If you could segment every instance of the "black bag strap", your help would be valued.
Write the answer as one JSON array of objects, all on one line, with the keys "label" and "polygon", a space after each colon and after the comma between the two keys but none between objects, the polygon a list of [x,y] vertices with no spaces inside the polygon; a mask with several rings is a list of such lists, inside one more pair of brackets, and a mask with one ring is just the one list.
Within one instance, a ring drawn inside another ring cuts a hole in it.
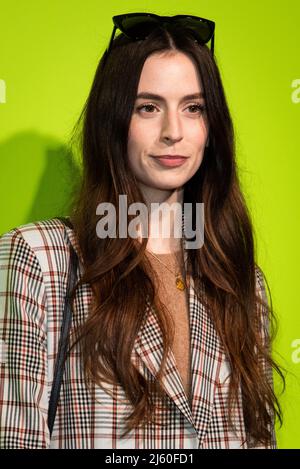
[{"label": "black bag strap", "polygon": [[[56,413],[62,379],[69,340],[69,332],[70,330],[72,317],[71,300],[70,294],[74,287],[77,279],[78,257],[68,237],[68,242],[70,250],[70,258],[68,276],[68,280],[63,316],[61,331],[56,362],[55,367],[52,387],[50,397],[48,412],[48,425],[51,437]],[[64,218],[59,218],[63,223],[70,227],[69,221],[66,222]]]}]

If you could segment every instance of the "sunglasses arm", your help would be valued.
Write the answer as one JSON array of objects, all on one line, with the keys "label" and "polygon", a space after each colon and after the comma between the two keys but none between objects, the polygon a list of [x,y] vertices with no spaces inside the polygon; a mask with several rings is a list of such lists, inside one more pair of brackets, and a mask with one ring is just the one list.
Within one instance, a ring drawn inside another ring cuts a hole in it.
[{"label": "sunglasses arm", "polygon": [[214,48],[215,36],[215,32],[214,32],[211,38],[211,47],[212,55],[214,55]]},{"label": "sunglasses arm", "polygon": [[114,26],[111,37],[109,43],[109,44],[106,50],[106,54],[108,54],[108,52],[109,52],[114,38],[115,32],[117,28],[115,24]]}]

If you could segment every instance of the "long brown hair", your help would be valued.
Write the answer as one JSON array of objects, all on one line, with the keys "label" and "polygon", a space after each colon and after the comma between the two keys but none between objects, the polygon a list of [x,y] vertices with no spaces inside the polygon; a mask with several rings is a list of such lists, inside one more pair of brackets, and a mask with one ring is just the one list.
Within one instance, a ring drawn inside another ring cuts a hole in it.
[{"label": "long brown hair", "polygon": [[[161,380],[167,355],[173,339],[174,327],[170,327],[171,318],[166,307],[159,301],[153,282],[155,275],[145,255],[147,238],[138,246],[131,237],[98,239],[95,228],[99,218],[96,214],[96,207],[101,202],[110,202],[118,208],[118,195],[127,194],[128,204],[145,201],[127,161],[127,136],[143,64],[151,54],[175,50],[183,52],[192,59],[199,73],[205,98],[209,130],[209,143],[198,171],[184,186],[184,202],[203,202],[205,209],[205,242],[201,249],[188,250],[188,268],[195,281],[195,289],[200,299],[207,307],[221,340],[232,370],[228,405],[229,418],[238,389],[241,384],[246,432],[255,441],[270,443],[274,414],[282,421],[282,412],[264,364],[270,369],[274,368],[285,381],[281,370],[271,357],[272,328],[263,328],[268,317],[276,324],[272,308],[267,302],[261,301],[256,289],[256,276],[258,267],[255,261],[254,237],[250,217],[240,187],[236,170],[233,126],[216,61],[207,46],[197,44],[187,31],[158,29],[142,41],[132,41],[120,34],[115,40],[104,67],[104,55],[99,62],[88,98],[74,129],[73,139],[78,137],[83,160],[81,185],[72,207],[71,218],[83,258],[84,270],[80,283],[90,283],[94,295],[87,320],[78,327],[73,346],[79,341],[87,385],[95,384],[101,386],[106,382],[120,384],[134,410],[127,420],[126,433],[138,425],[151,420],[155,404],[153,393],[157,393],[163,399]],[[143,323],[149,302],[154,307],[161,330],[163,342],[163,357],[159,374],[154,382],[147,382],[139,373],[130,360],[135,339]]]}]

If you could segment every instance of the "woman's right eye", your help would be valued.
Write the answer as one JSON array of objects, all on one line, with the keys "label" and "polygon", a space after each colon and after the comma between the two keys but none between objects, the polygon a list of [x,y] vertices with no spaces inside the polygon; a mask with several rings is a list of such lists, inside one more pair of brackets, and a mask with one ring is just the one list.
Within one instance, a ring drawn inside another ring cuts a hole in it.
[{"label": "woman's right eye", "polygon": [[[145,104],[141,105],[137,107],[137,111],[139,111],[145,108],[155,109],[154,108],[156,107],[152,104]],[[152,113],[151,111],[150,113]]]}]

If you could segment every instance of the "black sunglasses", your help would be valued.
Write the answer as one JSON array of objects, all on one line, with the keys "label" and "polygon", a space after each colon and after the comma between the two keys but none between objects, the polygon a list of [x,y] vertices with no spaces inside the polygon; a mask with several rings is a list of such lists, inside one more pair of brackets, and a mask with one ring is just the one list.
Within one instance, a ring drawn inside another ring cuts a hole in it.
[{"label": "black sunglasses", "polygon": [[146,38],[155,28],[169,23],[188,29],[198,42],[203,45],[211,40],[211,44],[210,48],[213,56],[214,52],[215,26],[215,22],[204,18],[189,15],[161,16],[150,13],[131,13],[114,16],[113,19],[114,26],[111,38],[105,54],[107,58],[111,48],[117,27],[124,35],[133,40],[141,40]]}]

